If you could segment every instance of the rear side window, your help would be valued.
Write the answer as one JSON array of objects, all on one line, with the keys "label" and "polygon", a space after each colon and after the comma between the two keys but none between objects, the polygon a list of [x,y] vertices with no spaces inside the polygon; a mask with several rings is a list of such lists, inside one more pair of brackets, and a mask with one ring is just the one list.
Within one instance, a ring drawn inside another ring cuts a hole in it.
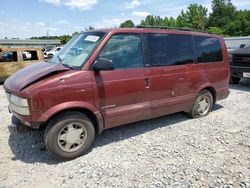
[{"label": "rear side window", "polygon": [[181,65],[189,63],[193,61],[192,42],[192,36],[187,35],[183,35],[161,34],[148,34],[148,42],[150,53],[150,58],[152,66],[164,66]]},{"label": "rear side window", "polygon": [[217,62],[219,62],[223,60],[222,53],[222,51],[219,39],[214,37],[195,36],[194,38],[195,42],[197,58],[198,63]]},{"label": "rear side window", "polygon": [[37,51],[34,51],[30,50],[32,51],[26,50],[28,51],[22,51],[22,57],[24,61],[27,61],[38,60],[38,56]]},{"label": "rear side window", "polygon": [[4,51],[6,52],[1,52],[0,55],[0,63],[3,62],[17,62],[17,52],[15,51]]},{"label": "rear side window", "polygon": [[103,58],[111,60],[114,65],[115,69],[119,69],[138,68],[143,67],[143,63],[142,46],[141,42],[140,35],[136,34],[120,34],[118,35],[114,35],[107,43],[99,55],[99,58]]}]

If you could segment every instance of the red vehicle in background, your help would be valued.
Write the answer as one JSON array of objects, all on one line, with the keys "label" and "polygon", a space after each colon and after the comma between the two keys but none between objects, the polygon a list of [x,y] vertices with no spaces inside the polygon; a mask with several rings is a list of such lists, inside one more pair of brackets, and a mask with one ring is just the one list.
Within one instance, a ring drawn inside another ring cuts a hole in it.
[{"label": "red vehicle in background", "polygon": [[[17,120],[33,129],[45,128],[44,139],[47,149],[54,157],[62,159],[71,159],[83,155],[92,145],[95,135],[106,129],[137,121],[149,119],[177,112],[185,112],[194,118],[205,116],[210,112],[214,103],[227,97],[229,93],[229,79],[230,75],[227,50],[222,37],[194,31],[175,30],[164,28],[135,28],[131,29],[106,29],[80,33],[72,38],[49,62],[34,64],[18,72],[6,80],[4,85],[9,101],[9,109]],[[13,121],[10,129],[19,128]]]}]

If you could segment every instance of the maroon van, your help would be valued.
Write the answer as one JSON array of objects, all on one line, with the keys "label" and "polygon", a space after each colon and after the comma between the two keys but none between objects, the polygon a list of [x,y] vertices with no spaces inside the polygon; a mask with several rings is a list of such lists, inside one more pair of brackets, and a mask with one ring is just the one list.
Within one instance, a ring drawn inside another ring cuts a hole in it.
[{"label": "maroon van", "polygon": [[227,97],[229,93],[229,79],[230,75],[227,50],[222,37],[200,32],[167,29],[139,28],[131,29],[106,29],[80,33],[72,38],[49,62],[38,63],[21,70],[7,79],[4,85],[9,102],[9,110],[14,116],[12,123],[9,127],[10,130],[16,129],[20,126],[27,126],[33,129],[45,128],[44,139],[48,151],[55,157],[61,159],[71,159],[81,156],[89,150],[93,142],[95,135],[106,129],[129,123],[153,118],[177,112],[185,112],[194,118],[205,116],[210,112],[214,103]]}]

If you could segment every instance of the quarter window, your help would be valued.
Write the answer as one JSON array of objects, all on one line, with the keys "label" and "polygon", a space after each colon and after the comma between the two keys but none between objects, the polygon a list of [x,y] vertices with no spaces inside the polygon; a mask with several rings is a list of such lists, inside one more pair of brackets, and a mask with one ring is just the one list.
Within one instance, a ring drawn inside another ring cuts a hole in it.
[{"label": "quarter window", "polygon": [[218,38],[210,37],[199,36],[195,36],[194,38],[195,42],[197,58],[198,63],[217,62],[219,62],[223,60],[222,53],[222,51],[219,39]]},{"label": "quarter window", "polygon": [[150,58],[152,66],[164,66],[181,65],[189,63],[193,61],[192,40],[192,36],[184,35],[159,34],[148,34],[148,42],[150,53]]},{"label": "quarter window", "polygon": [[111,37],[111,38],[107,43],[99,55],[99,58],[103,58],[111,60],[114,65],[115,69],[123,69],[134,68],[143,67],[143,63],[142,46],[141,42],[140,35],[136,34],[118,34],[120,35],[115,35]]}]

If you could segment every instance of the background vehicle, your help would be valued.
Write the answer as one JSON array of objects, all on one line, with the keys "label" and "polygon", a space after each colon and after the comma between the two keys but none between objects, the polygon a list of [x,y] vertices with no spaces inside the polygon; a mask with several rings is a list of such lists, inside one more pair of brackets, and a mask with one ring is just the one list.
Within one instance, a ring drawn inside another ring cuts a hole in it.
[{"label": "background vehicle", "polygon": [[43,57],[41,49],[35,48],[0,48],[0,82],[2,82],[8,77],[13,74],[17,71],[23,68],[36,62],[40,62],[43,61]]},{"label": "background vehicle", "polygon": [[[161,116],[177,112],[185,112],[194,118],[206,116],[211,110],[214,103],[227,97],[229,93],[228,85],[230,76],[228,60],[228,55],[224,41],[221,37],[205,33],[164,29],[145,28],[135,29],[108,29],[81,33],[75,36],[66,44],[62,50],[54,55],[50,62],[33,65],[17,73],[6,81],[4,87],[10,102],[9,108],[16,118],[25,125],[34,128],[46,127],[44,137],[45,144],[48,150],[54,157],[62,159],[70,159],[75,158],[87,152],[93,143],[95,134],[100,133],[106,129],[133,122]],[[11,130],[18,126],[12,123]]]},{"label": "background vehicle", "polygon": [[56,47],[54,48],[53,48],[44,52],[43,55],[44,53],[44,58],[49,58],[49,59],[56,53],[60,51],[62,47]]},{"label": "background vehicle", "polygon": [[230,61],[230,65],[231,73],[230,83],[234,84],[238,84],[240,80],[242,77],[246,78],[250,78],[250,43],[248,43],[240,48],[229,52]]}]

